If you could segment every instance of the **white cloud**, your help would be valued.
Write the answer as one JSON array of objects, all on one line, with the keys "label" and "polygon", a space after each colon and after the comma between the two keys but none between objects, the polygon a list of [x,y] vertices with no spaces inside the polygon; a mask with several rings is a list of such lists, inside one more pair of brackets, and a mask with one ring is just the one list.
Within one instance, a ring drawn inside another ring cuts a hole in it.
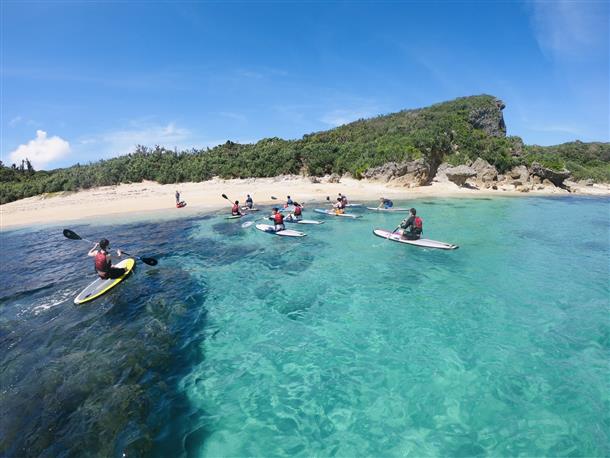
[{"label": "white cloud", "polygon": [[601,47],[608,49],[608,10],[605,2],[596,3],[565,0],[550,1],[546,0],[535,0],[530,3],[532,10],[532,20],[536,38],[541,49],[545,54],[549,54],[553,57],[574,57],[600,50]]},{"label": "white cloud", "polygon": [[47,137],[47,132],[41,130],[37,130],[35,139],[31,140],[26,144],[21,145],[14,151],[10,153],[10,158],[14,163],[18,163],[25,158],[29,159],[35,169],[44,169],[47,164],[62,158],[69,154],[71,150],[69,142],[57,136]]},{"label": "white cloud", "polygon": [[338,109],[327,113],[320,119],[324,123],[334,127],[350,123],[359,119],[371,117],[374,111],[368,110],[350,110]]}]

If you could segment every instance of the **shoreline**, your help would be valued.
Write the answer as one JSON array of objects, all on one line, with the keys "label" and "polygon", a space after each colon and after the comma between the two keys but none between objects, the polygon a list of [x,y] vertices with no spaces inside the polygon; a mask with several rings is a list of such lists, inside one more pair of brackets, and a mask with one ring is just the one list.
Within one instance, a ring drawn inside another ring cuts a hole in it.
[{"label": "shoreline", "polygon": [[[347,195],[350,201],[376,201],[382,196],[401,201],[417,198],[466,198],[487,197],[574,196],[610,197],[610,185],[597,185],[593,187],[580,186],[575,194],[555,187],[527,192],[469,188],[461,188],[450,182],[434,183],[428,186],[406,187],[388,182],[342,178],[339,183],[330,183],[326,177],[314,183],[308,178],[297,176],[282,176],[272,178],[222,179],[217,178],[199,183],[185,183],[161,185],[155,182],[145,182],[102,187],[79,191],[36,196],[5,204],[0,206],[0,229],[4,231],[43,225],[53,225],[68,221],[99,220],[105,218],[127,217],[127,220],[150,218],[170,219],[193,216],[204,213],[228,209],[230,203],[221,197],[222,193],[243,203],[247,194],[252,195],[256,206],[282,205],[287,195],[304,204],[326,201],[328,195],[332,200],[340,193]],[[181,200],[187,201],[187,206],[178,210],[175,206],[174,193],[177,189],[181,192]]]}]

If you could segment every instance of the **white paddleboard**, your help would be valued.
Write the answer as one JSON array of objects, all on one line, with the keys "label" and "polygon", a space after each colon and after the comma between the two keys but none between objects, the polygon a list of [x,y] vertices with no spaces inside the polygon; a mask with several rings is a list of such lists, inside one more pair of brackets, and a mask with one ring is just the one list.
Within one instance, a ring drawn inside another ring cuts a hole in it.
[{"label": "white paddleboard", "polygon": [[368,207],[366,207],[367,209],[372,211],[389,212],[407,212],[410,210],[406,208],[396,208],[392,207],[388,208]]},{"label": "white paddleboard", "polygon": [[[292,220],[294,219],[285,218],[283,222],[288,223],[304,224],[317,225],[325,223],[323,222],[325,221],[311,220],[302,219],[298,219]],[[269,220],[273,220],[273,217],[268,217]]]},{"label": "white paddleboard", "polygon": [[324,209],[314,209],[314,212],[325,214],[331,216],[346,217],[355,219],[361,217],[358,215],[342,213],[336,213],[335,211]]},{"label": "white paddleboard", "polygon": [[274,226],[263,224],[257,224],[255,227],[260,231],[280,236],[297,237],[302,237],[306,235],[305,233],[293,230],[286,229],[281,231],[275,232]]},{"label": "white paddleboard", "polygon": [[457,245],[450,244],[438,241],[427,239],[410,240],[402,239],[401,235],[397,233],[388,231],[381,229],[376,229],[372,231],[376,236],[397,242],[416,246],[426,248],[430,248],[447,250],[451,250],[459,248]]}]

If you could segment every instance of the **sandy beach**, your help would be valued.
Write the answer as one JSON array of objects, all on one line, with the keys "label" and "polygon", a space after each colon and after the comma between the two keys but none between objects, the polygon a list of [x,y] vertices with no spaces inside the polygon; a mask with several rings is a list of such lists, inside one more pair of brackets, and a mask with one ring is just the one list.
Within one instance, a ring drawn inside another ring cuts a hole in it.
[{"label": "sandy beach", "polygon": [[[520,196],[537,195],[610,195],[610,185],[581,186],[577,188],[576,194],[571,194],[564,190],[552,187],[526,193],[504,190],[461,188],[450,182],[437,183],[427,186],[409,188],[391,183],[344,178],[338,183],[331,183],[325,178],[314,184],[309,178],[297,176],[283,176],[272,178],[222,180],[216,179],[203,182],[160,185],[154,182],[146,182],[96,188],[77,192],[69,192],[31,197],[0,206],[0,228],[5,229],[107,217],[132,217],[154,214],[163,217],[189,216],[198,213],[228,208],[228,202],[220,196],[224,193],[231,199],[244,201],[247,193],[252,196],[256,205],[268,205],[282,203],[288,195],[304,204],[325,201],[328,195],[332,200],[340,193],[346,194],[351,201],[371,201],[383,196],[397,200],[426,197]],[[174,192],[180,190],[182,200],[187,201],[187,207],[176,210]]]}]

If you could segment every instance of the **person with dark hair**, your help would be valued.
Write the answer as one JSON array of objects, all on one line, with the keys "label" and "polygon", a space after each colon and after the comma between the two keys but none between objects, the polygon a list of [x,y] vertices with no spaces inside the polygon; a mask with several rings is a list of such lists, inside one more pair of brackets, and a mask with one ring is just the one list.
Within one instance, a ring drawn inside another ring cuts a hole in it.
[{"label": "person with dark hair", "polygon": [[176,190],[175,193],[176,204],[178,205],[180,202],[180,194],[178,190]]},{"label": "person with dark hair", "polygon": [[[89,251],[88,256],[95,258],[95,269],[98,275],[102,279],[113,279],[121,277],[126,271],[126,269],[113,267],[109,249],[110,242],[104,238],[99,241],[101,242],[95,244],[93,248]],[[116,251],[118,257],[122,256],[121,250]]]},{"label": "person with dark hair", "polygon": [[402,238],[408,240],[416,240],[420,238],[423,231],[423,220],[418,216],[416,216],[416,209],[412,207],[409,211],[410,215],[407,219],[405,219],[401,222],[400,227],[402,230]]},{"label": "person with dark hair", "polygon": [[285,218],[288,221],[297,221],[302,219],[302,205],[295,201],[294,204],[293,202],[294,207],[293,211]]},{"label": "person with dark hair", "polygon": [[290,206],[293,205],[293,201],[289,195],[287,197],[286,206]]},{"label": "person with dark hair", "polygon": [[274,223],[274,227],[276,233],[280,231],[285,230],[284,219],[284,217],[277,207],[272,208],[272,219]]},{"label": "person with dark hair", "polygon": [[245,201],[246,206],[248,209],[252,209],[253,207],[253,201],[252,197],[248,194],[247,193],[247,197]]},{"label": "person with dark hair", "polygon": [[237,199],[233,204],[231,212],[232,216],[235,216],[242,215],[241,211],[240,213],[239,201]]}]

